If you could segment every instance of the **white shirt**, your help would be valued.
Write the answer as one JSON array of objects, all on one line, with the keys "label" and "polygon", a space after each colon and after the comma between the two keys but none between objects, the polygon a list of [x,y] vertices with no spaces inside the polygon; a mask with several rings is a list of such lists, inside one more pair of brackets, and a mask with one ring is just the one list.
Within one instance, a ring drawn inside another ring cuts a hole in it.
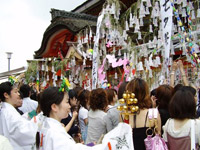
[{"label": "white shirt", "polygon": [[86,142],[87,144],[93,142],[98,142],[99,138],[104,134],[107,132],[106,127],[106,123],[104,119],[104,118],[106,115],[106,113],[104,111],[100,110],[95,110],[97,111],[90,110],[88,114],[88,129]]},{"label": "white shirt", "polygon": [[84,119],[87,119],[88,117],[88,110],[83,107],[82,106],[79,110],[78,116],[79,124],[81,129],[81,133],[84,132],[85,132],[86,124],[85,126]]},{"label": "white shirt", "polygon": [[[163,132],[164,130],[163,137],[166,142],[168,141],[167,138],[167,131],[169,135],[176,138],[177,136],[177,138],[180,137],[190,136],[191,124],[191,120],[189,120],[179,129],[175,129],[174,126],[174,119],[168,119],[168,121],[166,123],[163,127]],[[200,120],[198,119],[196,119],[195,122],[195,139],[196,143],[199,143],[200,145]]]},{"label": "white shirt", "polygon": [[44,121],[42,131],[41,129],[41,133],[45,134],[44,135],[43,144],[42,150],[80,150],[89,150],[93,149],[98,150],[102,149],[102,145],[98,145],[93,147],[89,147],[79,143],[77,145],[71,136],[67,133],[65,129],[61,124],[60,122],[52,118],[50,118],[46,117]]},{"label": "white shirt", "polygon": [[8,138],[11,144],[14,148],[16,150],[30,150],[33,146],[35,142],[35,140],[37,129],[37,125],[33,122],[27,120],[21,116],[11,104],[4,102],[2,104],[2,108],[0,108],[0,134]]},{"label": "white shirt", "polygon": [[1,135],[0,136],[0,150],[13,150],[13,149],[7,138]]},{"label": "white shirt", "polygon": [[38,102],[31,99],[29,98],[31,97],[25,97],[27,98],[23,98],[23,102],[22,106],[17,109],[19,109],[24,113],[28,112],[28,113],[32,111],[37,109],[38,105]]}]

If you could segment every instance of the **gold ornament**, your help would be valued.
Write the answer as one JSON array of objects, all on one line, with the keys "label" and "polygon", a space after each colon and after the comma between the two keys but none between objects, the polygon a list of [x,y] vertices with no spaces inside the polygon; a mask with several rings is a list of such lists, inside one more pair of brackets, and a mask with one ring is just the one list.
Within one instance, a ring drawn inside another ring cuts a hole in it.
[{"label": "gold ornament", "polygon": [[123,106],[119,106],[118,105],[117,110],[122,111],[123,110]]},{"label": "gold ornament", "polygon": [[123,95],[124,100],[125,99],[127,98],[127,94],[125,92]]},{"label": "gold ornament", "polygon": [[120,99],[119,102],[120,104],[124,104],[125,102],[125,100],[124,99]]},{"label": "gold ornament", "polygon": [[136,97],[135,99],[135,94],[127,91],[124,93],[123,94],[123,98],[119,100],[119,103],[123,105],[117,107],[118,110],[121,111],[121,115],[125,118],[123,119],[129,120],[129,115],[134,114],[135,114],[139,111],[139,107],[137,105],[138,101]]},{"label": "gold ornament", "polygon": [[138,101],[135,97],[133,100],[134,105],[135,103],[136,105]]},{"label": "gold ornament", "polygon": [[133,93],[131,93],[131,98],[135,98],[135,94]]}]

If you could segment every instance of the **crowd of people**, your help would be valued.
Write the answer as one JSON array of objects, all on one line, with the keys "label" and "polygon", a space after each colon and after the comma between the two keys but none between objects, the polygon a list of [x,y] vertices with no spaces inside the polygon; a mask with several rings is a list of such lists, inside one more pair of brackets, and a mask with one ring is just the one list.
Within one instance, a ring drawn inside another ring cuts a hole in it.
[{"label": "crowd of people", "polygon": [[[18,150],[30,150],[34,149],[51,150],[73,150],[102,149],[101,143],[104,135],[110,132],[117,127],[119,123],[124,121],[124,117],[117,108],[119,105],[118,100],[123,98],[123,94],[126,90],[134,94],[138,101],[139,112],[135,113],[132,119],[129,123],[132,128],[132,137],[135,150],[146,150],[144,141],[147,136],[147,130],[156,126],[157,133],[164,139],[167,144],[169,149],[189,150],[191,141],[191,121],[195,120],[195,142],[197,150],[200,144],[200,123],[198,111],[199,111],[198,88],[190,86],[184,73],[182,71],[183,84],[178,84],[174,86],[174,72],[179,66],[182,70],[182,62],[174,63],[171,69],[170,78],[170,85],[164,84],[151,91],[147,82],[139,78],[135,78],[131,81],[122,83],[118,90],[110,88],[108,89],[98,88],[91,91],[78,87],[63,92],[59,90],[59,87],[49,87],[37,94],[35,101],[31,99],[31,87],[27,84],[13,84],[8,81],[0,84],[0,150],[9,150],[13,149]],[[158,109],[157,125],[153,121],[150,125],[149,112],[150,107]]]}]

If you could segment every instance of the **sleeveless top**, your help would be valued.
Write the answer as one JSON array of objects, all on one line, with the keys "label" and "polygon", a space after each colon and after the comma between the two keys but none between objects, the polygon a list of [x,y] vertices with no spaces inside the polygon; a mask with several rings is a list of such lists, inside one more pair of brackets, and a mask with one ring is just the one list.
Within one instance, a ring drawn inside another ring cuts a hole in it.
[{"label": "sleeveless top", "polygon": [[[188,136],[181,137],[175,138],[177,137],[173,137],[167,132],[168,148],[171,150],[190,150],[191,148],[191,144],[190,131],[189,134]],[[168,125],[167,128],[168,130]]]},{"label": "sleeveless top", "polygon": [[145,120],[144,127],[136,128],[136,115],[134,115],[134,127],[132,131],[133,133],[133,139],[134,149],[137,150],[146,150],[144,142],[144,139],[147,137],[146,132],[146,130],[150,127],[146,127],[147,118],[148,114],[148,110],[146,116]]}]

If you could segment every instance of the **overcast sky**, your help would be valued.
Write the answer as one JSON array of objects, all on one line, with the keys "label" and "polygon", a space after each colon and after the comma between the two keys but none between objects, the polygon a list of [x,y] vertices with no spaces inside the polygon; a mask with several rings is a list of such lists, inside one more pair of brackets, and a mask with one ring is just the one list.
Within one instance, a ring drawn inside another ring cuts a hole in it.
[{"label": "overcast sky", "polygon": [[6,52],[12,52],[11,65],[11,70],[14,69],[19,68],[23,66],[27,66],[26,60],[30,60],[34,58],[33,57],[34,51],[36,51],[40,48],[42,40],[43,34],[46,29],[50,24],[51,16],[50,12],[51,8],[63,10],[70,11],[85,2],[87,0],[0,0],[0,73],[8,70],[8,61]]}]

